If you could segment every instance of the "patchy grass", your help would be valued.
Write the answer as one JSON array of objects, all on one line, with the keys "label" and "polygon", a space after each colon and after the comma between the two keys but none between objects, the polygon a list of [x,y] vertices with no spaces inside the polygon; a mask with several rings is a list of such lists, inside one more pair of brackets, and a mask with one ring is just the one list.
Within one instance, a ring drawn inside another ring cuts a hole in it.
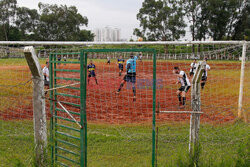
[{"label": "patchy grass", "polygon": [[[247,135],[249,131],[249,125],[239,122],[234,124],[219,126],[214,126],[206,124],[202,124],[200,130],[200,144],[201,148],[199,154],[199,163],[194,165],[194,161],[188,155],[188,145],[189,125],[184,123],[180,124],[162,124],[158,126],[159,128],[157,162],[158,166],[225,166],[249,166],[249,136]],[[152,135],[150,126],[144,125],[110,125],[88,124],[88,166],[134,166],[150,166],[151,162],[152,149],[151,140]],[[6,166],[33,166],[33,161],[34,139],[33,134],[32,121],[0,121],[1,128],[0,137],[0,157],[1,165]],[[77,160],[72,154],[61,152],[65,156]],[[75,166],[67,161],[58,158],[59,161]],[[57,138],[72,142],[65,137],[57,136]],[[78,133],[67,131],[68,133],[78,137]],[[71,146],[66,149],[78,151]],[[58,143],[58,146],[66,148],[63,145]]]}]

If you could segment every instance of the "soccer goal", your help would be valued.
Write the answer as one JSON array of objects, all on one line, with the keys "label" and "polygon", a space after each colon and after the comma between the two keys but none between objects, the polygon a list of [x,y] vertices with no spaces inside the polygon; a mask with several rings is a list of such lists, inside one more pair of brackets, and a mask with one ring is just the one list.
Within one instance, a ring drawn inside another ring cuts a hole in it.
[{"label": "soccer goal", "polygon": [[[249,79],[250,72],[249,53],[249,43],[244,41],[185,41],[181,42],[79,42],[0,42],[0,72],[2,77],[0,81],[1,96],[0,105],[0,118],[3,124],[8,124],[11,119],[11,125],[4,129],[5,134],[13,135],[13,127],[21,126],[26,128],[20,129],[20,135],[33,127],[32,99],[37,95],[33,93],[31,73],[26,61],[23,49],[27,46],[33,46],[42,70],[48,63],[49,75],[49,85],[45,86],[43,97],[48,125],[48,142],[51,147],[48,151],[52,164],[62,166],[166,166],[185,162],[186,158],[191,155],[197,160],[205,163],[209,160],[219,162],[223,160],[222,156],[233,157],[237,153],[239,140],[247,142],[248,124],[238,121],[248,122],[247,115],[250,105]],[[26,145],[31,149],[34,145],[30,142]],[[14,154],[21,154],[22,150],[17,150]],[[27,163],[29,155],[24,155]],[[13,143],[12,148],[19,147]],[[198,154],[193,154],[192,150]]]}]

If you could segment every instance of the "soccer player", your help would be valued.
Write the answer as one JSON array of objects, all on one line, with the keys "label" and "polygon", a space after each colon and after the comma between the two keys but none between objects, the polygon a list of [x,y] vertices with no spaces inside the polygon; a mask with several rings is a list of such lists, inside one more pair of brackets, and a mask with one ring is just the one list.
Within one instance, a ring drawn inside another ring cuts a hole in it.
[{"label": "soccer player", "polygon": [[142,52],[139,53],[139,58],[142,63]]},{"label": "soccer player", "polygon": [[[44,78],[44,84],[45,88],[47,88],[48,90],[49,86],[49,63],[50,62],[46,61],[46,64],[42,71]],[[45,93],[46,96],[47,92],[47,90]]]},{"label": "soccer player", "polygon": [[121,55],[119,59],[117,59],[117,60],[119,71],[119,76],[121,76],[123,69],[123,63],[125,62],[124,58],[123,60]]},{"label": "soccer player", "polygon": [[185,72],[179,69],[179,67],[174,67],[173,73],[177,75],[178,79],[178,82],[176,82],[181,84],[181,86],[177,91],[177,93],[176,91],[179,101],[179,105],[181,108],[185,108],[184,107],[186,103],[186,94],[190,88],[190,83],[188,78]]},{"label": "soccer player", "polygon": [[191,65],[190,72],[190,78],[193,74],[194,76],[195,71],[196,73],[197,62],[196,64],[196,59],[191,63],[190,67]]},{"label": "soccer player", "polygon": [[[203,90],[206,83],[207,79],[207,73],[210,69],[210,67],[207,63],[206,65],[205,70],[203,74],[202,73],[201,83],[201,87]],[[207,62],[207,58],[205,58],[203,59]]]},{"label": "soccer player", "polygon": [[[61,61],[61,55],[58,55],[57,57],[58,61]],[[58,63],[59,66],[61,63]]]},{"label": "soccer player", "polygon": [[88,76],[88,83],[89,85],[89,81],[92,76],[95,80],[97,85],[98,85],[98,83],[96,77],[95,71],[96,67],[93,63],[91,59],[90,62],[90,63],[87,67],[89,73]]},{"label": "soccer player", "polygon": [[[64,60],[65,63],[67,60],[67,58],[65,54],[63,58]],[[63,64],[66,65],[66,64],[67,63]]]},{"label": "soccer player", "polygon": [[111,57],[107,56],[107,64],[111,65],[110,64],[110,58]]},{"label": "soccer player", "polygon": [[128,82],[132,84],[133,96],[134,94],[133,99],[133,101],[136,101],[136,90],[135,86],[136,80],[136,60],[139,58],[136,56],[134,56],[131,52],[130,59],[127,60],[126,65],[127,73],[124,77],[123,80],[120,85],[119,89],[117,90],[117,94],[119,94],[122,88],[126,82]]}]

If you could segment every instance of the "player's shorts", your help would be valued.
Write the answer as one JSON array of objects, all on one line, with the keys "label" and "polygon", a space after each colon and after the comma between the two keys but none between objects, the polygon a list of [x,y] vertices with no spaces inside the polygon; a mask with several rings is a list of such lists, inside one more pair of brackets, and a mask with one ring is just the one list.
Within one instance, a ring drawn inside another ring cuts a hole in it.
[{"label": "player's shorts", "polygon": [[206,81],[207,79],[207,77],[206,76],[202,76],[201,81]]},{"label": "player's shorts", "polygon": [[61,58],[58,58],[58,61],[61,61]]},{"label": "player's shorts", "polygon": [[44,84],[45,86],[49,86],[49,81],[45,80],[44,79]]},{"label": "player's shorts", "polygon": [[136,83],[136,73],[129,73],[125,75],[123,80],[127,82]]},{"label": "player's shorts", "polygon": [[194,75],[194,72],[190,72],[190,76]]},{"label": "player's shorts", "polygon": [[96,75],[94,71],[90,72],[89,71],[88,77],[95,77]]},{"label": "player's shorts", "polygon": [[108,60],[107,63],[110,64],[110,60]]},{"label": "player's shorts", "polygon": [[123,64],[119,64],[119,69],[123,71]]},{"label": "player's shorts", "polygon": [[187,93],[190,88],[190,86],[181,86],[178,90],[182,92],[183,92],[183,91]]}]

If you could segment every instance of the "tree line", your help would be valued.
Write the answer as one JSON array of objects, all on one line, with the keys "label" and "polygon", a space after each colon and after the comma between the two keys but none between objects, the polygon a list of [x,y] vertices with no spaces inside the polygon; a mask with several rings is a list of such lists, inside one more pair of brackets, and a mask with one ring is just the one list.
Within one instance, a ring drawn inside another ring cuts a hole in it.
[{"label": "tree line", "polygon": [[74,5],[69,7],[65,5],[46,4],[40,3],[38,5],[39,10],[34,9],[30,9],[26,7],[18,7],[17,0],[0,0],[0,41],[93,41],[94,35],[90,30],[82,29],[88,25],[88,21],[87,17],[81,15],[78,10]]},{"label": "tree line", "polygon": [[[193,41],[199,40],[204,40],[211,37],[214,40],[250,40],[250,0],[144,0],[140,9],[136,17],[140,24],[140,28],[135,28],[133,34],[144,39],[144,41],[171,41],[178,40],[185,36],[189,30]],[[72,41],[93,41],[94,35],[91,31],[84,29],[88,24],[88,18],[80,14],[75,6],[71,6],[51,4],[38,3],[38,10],[25,7],[19,7],[17,4],[17,0],[0,0],[0,41]]]},{"label": "tree line", "polygon": [[162,41],[171,41],[178,40],[186,35],[186,30],[190,31],[193,41],[199,40],[204,40],[211,37],[214,40],[250,40],[250,0],[144,0],[142,6],[137,15],[137,19],[140,23],[140,28],[135,28],[133,34],[146,40],[155,41],[157,40]]}]

